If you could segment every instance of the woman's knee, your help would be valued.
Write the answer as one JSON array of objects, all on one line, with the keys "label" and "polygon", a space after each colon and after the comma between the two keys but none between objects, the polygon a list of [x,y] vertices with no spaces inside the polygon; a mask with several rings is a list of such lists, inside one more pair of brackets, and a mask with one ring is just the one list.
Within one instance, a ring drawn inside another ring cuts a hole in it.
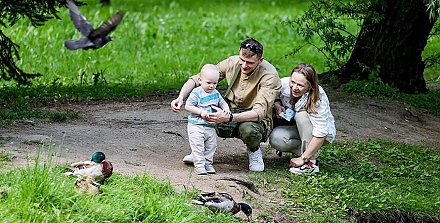
[{"label": "woman's knee", "polygon": [[313,127],[309,116],[307,112],[306,111],[302,111],[297,113],[296,113],[295,117],[295,121],[297,126],[300,131],[304,129],[305,130],[311,131]]},{"label": "woman's knee", "polygon": [[283,147],[283,146],[285,143],[286,133],[282,128],[282,126],[280,126],[273,129],[269,137],[269,143],[274,149],[278,150]]},{"label": "woman's knee", "polygon": [[269,137],[269,144],[275,149],[279,151],[286,152],[295,152],[298,148],[298,142],[300,142],[300,139],[298,133],[295,126],[280,126],[273,129]]}]

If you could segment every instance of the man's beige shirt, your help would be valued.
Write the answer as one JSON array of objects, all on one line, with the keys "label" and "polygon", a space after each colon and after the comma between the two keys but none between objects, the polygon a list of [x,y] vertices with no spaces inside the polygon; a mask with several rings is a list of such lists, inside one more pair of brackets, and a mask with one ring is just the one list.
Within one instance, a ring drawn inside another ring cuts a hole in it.
[{"label": "man's beige shirt", "polygon": [[[240,70],[239,57],[237,54],[236,56],[232,56],[218,63],[217,66],[220,71],[220,80],[226,79],[228,86],[230,85],[235,72],[240,72],[239,73],[233,85],[229,94],[225,96],[230,102],[232,108],[250,109],[254,111],[258,114],[258,121],[262,121],[265,123],[267,130],[266,134],[270,133],[273,124],[272,119],[272,113],[274,101],[279,94],[281,89],[281,81],[275,67],[268,62],[263,60],[250,75],[241,74]],[[200,84],[197,80],[198,75],[196,75],[191,77],[198,86]]]}]

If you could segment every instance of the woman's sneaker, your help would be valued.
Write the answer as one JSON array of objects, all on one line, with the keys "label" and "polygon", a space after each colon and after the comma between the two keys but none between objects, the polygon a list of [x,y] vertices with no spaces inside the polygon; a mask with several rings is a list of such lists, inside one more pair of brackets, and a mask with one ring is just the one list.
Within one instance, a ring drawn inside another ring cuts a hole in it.
[{"label": "woman's sneaker", "polygon": [[311,173],[315,173],[319,172],[319,168],[318,163],[317,161],[314,162],[310,161],[306,163],[299,167],[292,167],[288,170],[291,172],[297,174]]}]

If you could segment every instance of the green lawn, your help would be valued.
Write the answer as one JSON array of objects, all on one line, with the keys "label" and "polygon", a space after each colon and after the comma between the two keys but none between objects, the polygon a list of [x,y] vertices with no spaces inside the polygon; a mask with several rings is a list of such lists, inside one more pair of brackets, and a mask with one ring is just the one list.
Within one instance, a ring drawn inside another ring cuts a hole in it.
[{"label": "green lawn", "polygon": [[[354,222],[358,219],[383,220],[387,222],[398,222],[403,217],[411,222],[434,222],[440,220],[439,210],[440,206],[440,169],[438,163],[440,159],[439,148],[433,148],[380,141],[353,141],[339,142],[325,146],[320,155],[320,172],[312,175],[295,175],[287,171],[286,164],[291,156],[285,155],[279,159],[266,161],[266,171],[248,174],[250,178],[268,194],[262,200],[247,196],[253,206],[260,210],[260,214],[252,216],[255,222],[273,222],[273,214],[286,222]],[[0,222],[196,222],[241,222],[238,218],[225,214],[214,215],[209,210],[191,207],[190,202],[196,191],[175,192],[170,184],[162,182],[147,175],[139,176],[125,176],[115,173],[102,185],[102,194],[93,196],[76,192],[73,186],[75,179],[62,174],[64,169],[54,162],[53,147],[42,146],[37,157],[25,168],[0,172]],[[0,155],[0,167],[11,161],[11,156],[3,151]],[[273,198],[278,202],[269,202]]]},{"label": "green lawn", "polygon": [[39,72],[46,75],[35,81],[39,84],[68,84],[93,83],[93,74],[102,73],[107,83],[151,84],[151,91],[164,91],[177,88],[191,75],[199,71],[200,67],[206,63],[216,63],[230,55],[238,53],[239,43],[247,37],[254,37],[265,45],[265,57],[278,68],[282,77],[288,75],[292,67],[303,61],[313,63],[320,71],[324,70],[322,57],[311,50],[294,57],[286,56],[300,40],[298,36],[294,35],[294,30],[282,22],[299,16],[307,5],[301,1],[260,1],[256,2],[218,1],[130,1],[114,1],[110,7],[101,7],[97,1],[86,1],[88,6],[79,7],[83,14],[96,26],[109,17],[118,10],[125,11],[125,16],[122,22],[112,35],[114,41],[97,51],[70,51],[63,47],[63,40],[80,37],[70,20],[67,9],[61,9],[60,16],[63,20],[51,20],[42,27],[34,28],[23,20],[5,32],[20,46],[22,60],[17,64],[27,72]]},{"label": "green lawn", "polygon": [[[68,85],[77,84],[92,84],[96,82],[139,84],[146,84],[150,91],[165,91],[178,88],[191,75],[198,72],[201,66],[206,63],[216,63],[225,58],[238,52],[239,43],[247,37],[252,37],[262,42],[265,47],[264,57],[277,67],[281,76],[287,76],[293,67],[300,62],[312,63],[320,73],[325,71],[325,58],[312,47],[305,47],[297,55],[289,55],[293,49],[304,44],[293,28],[284,22],[294,20],[307,9],[308,3],[303,1],[291,0],[272,1],[266,0],[250,2],[246,1],[142,1],[138,0],[114,1],[110,7],[101,7],[97,0],[89,1],[87,6],[81,6],[80,10],[91,22],[94,26],[98,26],[118,10],[125,12],[125,18],[112,35],[114,41],[103,48],[95,51],[70,51],[63,47],[64,40],[80,38],[80,34],[76,30],[71,22],[66,8],[60,9],[61,20],[54,19],[48,22],[42,27],[34,28],[24,19],[11,28],[6,29],[5,33],[21,46],[20,51],[21,58],[18,65],[26,71],[44,73],[43,77],[36,79],[34,83],[43,85],[62,84]],[[437,66],[427,70],[427,80],[434,80],[439,75]],[[438,50],[439,39],[428,42],[427,53]]]},{"label": "green lawn", "polygon": [[[155,222],[159,223],[166,222],[210,222],[243,222],[231,215],[223,214],[214,215],[207,209],[193,208],[190,204],[190,200],[196,194],[191,191],[176,193],[170,184],[159,181],[147,175],[129,177],[114,173],[101,187],[103,192],[98,195],[81,194],[76,191],[74,186],[75,178],[63,175],[64,168],[55,164],[52,156],[48,155],[53,152],[53,148],[42,146],[40,154],[34,160],[37,164],[29,164],[26,168],[0,172],[0,222],[45,222],[49,223],[82,222]],[[2,164],[7,156],[0,152],[0,164]]]},{"label": "green lawn", "polygon": [[[440,167],[437,163],[440,159],[440,148],[432,148],[373,140],[369,141],[354,141],[338,142],[324,147],[320,155],[320,174],[301,176],[287,173],[285,164],[288,163],[289,156],[284,157],[284,161],[265,165],[270,166],[263,174],[257,174],[252,177],[261,183],[267,191],[276,191],[285,199],[284,204],[279,207],[287,218],[301,222],[355,222],[354,219],[364,217],[370,217],[371,222],[428,222],[434,222],[440,220],[440,216],[437,211],[440,207]],[[406,221],[398,221],[401,216],[408,217]]]}]

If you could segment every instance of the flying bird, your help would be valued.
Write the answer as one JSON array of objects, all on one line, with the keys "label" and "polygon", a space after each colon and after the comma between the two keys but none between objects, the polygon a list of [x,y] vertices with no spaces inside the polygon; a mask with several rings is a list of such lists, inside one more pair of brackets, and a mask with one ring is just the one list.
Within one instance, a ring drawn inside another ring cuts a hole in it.
[{"label": "flying bird", "polygon": [[202,205],[206,207],[215,213],[221,212],[226,213],[230,213],[235,214],[241,211],[250,219],[252,215],[252,210],[251,206],[245,203],[239,203],[235,202],[231,195],[227,193],[213,192],[206,192],[208,193],[203,193],[198,196],[196,200],[192,200],[192,204],[198,205]]},{"label": "flying bird", "polygon": [[95,29],[93,27],[81,13],[78,8],[73,1],[69,0],[67,2],[67,7],[69,8],[70,16],[71,20],[78,31],[86,37],[78,40],[66,40],[64,43],[65,47],[71,50],[75,50],[81,48],[85,50],[92,49],[97,49],[102,47],[113,39],[108,35],[116,28],[123,18],[123,14],[119,12],[115,13],[113,16],[100,26]]}]

